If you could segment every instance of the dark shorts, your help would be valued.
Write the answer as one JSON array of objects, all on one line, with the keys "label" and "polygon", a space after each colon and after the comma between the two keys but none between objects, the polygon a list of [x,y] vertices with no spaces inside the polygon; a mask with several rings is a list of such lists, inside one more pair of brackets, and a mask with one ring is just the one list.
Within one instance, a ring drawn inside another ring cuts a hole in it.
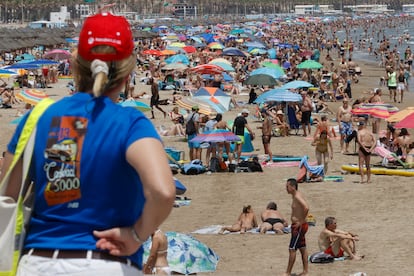
[{"label": "dark shorts", "polygon": [[398,88],[395,86],[388,86],[388,89],[391,90],[395,90]]},{"label": "dark shorts", "polygon": [[151,107],[154,106],[158,105],[159,97],[154,97],[152,96],[150,100],[150,105]]},{"label": "dark shorts", "polygon": [[263,135],[262,138],[262,143],[265,144],[270,144],[271,136],[272,135]]},{"label": "dark shorts", "polygon": [[296,250],[302,248],[306,248],[306,242],[305,235],[308,229],[308,223],[304,222],[306,223],[301,224],[301,225],[297,223],[291,225],[291,238],[289,246],[290,251],[291,250]]},{"label": "dark shorts", "polygon": [[301,123],[304,124],[310,124],[311,112],[312,111],[304,111],[302,112],[302,116]]},{"label": "dark shorts", "polygon": [[360,145],[359,150],[364,156],[368,156],[371,155],[371,152],[368,152],[361,146]]}]

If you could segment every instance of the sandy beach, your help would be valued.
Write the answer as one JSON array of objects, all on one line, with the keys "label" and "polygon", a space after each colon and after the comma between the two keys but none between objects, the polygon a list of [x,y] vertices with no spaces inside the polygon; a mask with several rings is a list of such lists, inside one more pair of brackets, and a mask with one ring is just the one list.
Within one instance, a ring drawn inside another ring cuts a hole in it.
[{"label": "sandy beach", "polygon": [[[316,226],[310,227],[307,236],[308,250],[310,254],[319,251],[317,240],[319,233],[323,229],[325,216],[333,216],[337,218],[338,228],[348,230],[359,234],[360,240],[357,244],[358,253],[366,257],[361,261],[338,261],[328,264],[309,264],[311,275],[347,275],[362,271],[370,275],[384,275],[397,273],[401,275],[412,275],[411,250],[414,246],[414,236],[411,232],[414,222],[407,214],[413,207],[411,200],[414,196],[413,179],[408,177],[373,175],[371,184],[359,184],[359,174],[345,174],[343,182],[330,182],[304,183],[299,186],[310,205],[310,212],[316,219]],[[169,218],[161,227],[165,231],[174,231],[188,233],[212,225],[230,225],[235,222],[244,205],[250,204],[258,217],[269,201],[276,201],[279,209],[285,217],[290,217],[291,207],[291,196],[287,194],[285,186],[286,179],[297,175],[298,167],[283,168],[264,168],[264,173],[218,173],[190,176],[179,174],[175,176],[188,188],[185,196],[192,199],[190,205],[174,208]],[[230,234],[195,235],[194,236],[208,245],[221,257],[214,275],[279,275],[285,271],[288,260],[288,246],[290,235]],[[311,141],[301,136],[272,137],[271,148],[274,155],[308,155],[311,161],[315,161],[314,148],[310,145]],[[384,68],[379,68],[377,64],[357,61],[363,72],[359,83],[353,86],[354,99],[377,86],[379,77],[384,75]],[[9,123],[15,119],[18,109],[24,108],[22,103],[10,109],[0,109],[0,124],[1,128],[0,143],[1,152],[6,150],[6,146],[16,126]],[[339,140],[333,140],[334,158],[329,165],[328,175],[341,175],[340,167],[344,164],[357,163],[357,156],[340,154]],[[68,95],[67,80],[61,80],[45,90],[50,97],[57,99]],[[171,146],[184,151],[188,159],[187,143],[181,137],[162,137],[166,146]],[[152,121],[156,127],[161,125],[168,126],[172,123],[168,118],[164,119],[161,112],[155,111],[156,119]],[[414,92],[407,92],[405,98],[405,103],[396,105],[401,109],[414,104]],[[261,139],[260,135],[253,142],[255,154],[264,154]],[[224,120],[233,120],[243,108],[239,107],[224,114]],[[260,134],[256,128],[261,124],[250,115],[247,122]],[[299,274],[302,270],[299,254],[292,272]],[[135,88],[135,92],[149,91],[149,87],[140,83]],[[172,91],[160,91],[161,99],[171,98]],[[329,102],[331,109],[336,111],[341,102]],[[388,91],[383,86],[384,92],[383,99],[389,103]],[[236,100],[247,101],[247,95],[241,95]],[[168,111],[172,111],[173,105],[161,106]],[[380,157],[373,156],[372,163],[380,162]],[[253,113],[255,106],[244,106]],[[385,129],[385,122],[381,123],[381,129]],[[349,150],[354,151],[353,142]],[[150,99],[142,99],[148,103]],[[149,111],[146,116],[151,116]],[[313,126],[312,133],[316,130]]]}]

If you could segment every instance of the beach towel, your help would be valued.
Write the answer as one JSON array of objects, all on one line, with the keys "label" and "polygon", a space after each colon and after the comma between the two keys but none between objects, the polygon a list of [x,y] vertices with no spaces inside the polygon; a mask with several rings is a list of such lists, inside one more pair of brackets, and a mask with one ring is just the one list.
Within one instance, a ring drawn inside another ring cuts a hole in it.
[{"label": "beach towel", "polygon": [[176,198],[174,202],[174,207],[179,208],[177,207],[185,206],[189,206],[191,203],[191,199],[184,197],[185,198],[177,197]]},{"label": "beach towel", "polygon": [[[282,167],[297,167],[300,165],[300,161],[286,161],[284,162],[264,162],[263,161],[262,166],[267,168]],[[310,162],[309,165],[315,165],[318,163],[316,162]]]},{"label": "beach towel", "polygon": [[[219,232],[224,225],[212,225],[194,231],[191,233],[196,234],[219,234]],[[259,228],[257,227],[247,231],[246,233],[256,234],[260,234]],[[291,230],[289,225],[289,227],[285,227],[283,231],[285,233],[290,233]],[[240,234],[240,232],[232,232],[226,231],[222,234]],[[267,231],[266,234],[277,234],[273,231]]]}]

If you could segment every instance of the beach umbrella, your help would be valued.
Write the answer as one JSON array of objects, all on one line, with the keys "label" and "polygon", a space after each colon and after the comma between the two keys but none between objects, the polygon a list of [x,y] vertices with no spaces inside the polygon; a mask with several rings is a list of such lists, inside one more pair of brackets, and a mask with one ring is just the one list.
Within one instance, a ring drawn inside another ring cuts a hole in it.
[{"label": "beach umbrella", "polygon": [[225,48],[221,43],[217,42],[212,42],[208,44],[207,47],[211,49],[223,49]]},{"label": "beach umbrella", "polygon": [[386,121],[391,122],[398,122],[402,120],[409,115],[414,113],[414,107],[408,107],[404,109],[393,114],[389,117],[386,120]]},{"label": "beach umbrella", "polygon": [[193,106],[197,105],[199,108],[199,113],[205,115],[209,116],[214,113],[218,113],[215,110],[215,109],[205,102],[198,100],[195,98],[183,97],[185,98],[183,98],[176,100],[176,104],[182,108],[186,109],[187,110],[191,110]]},{"label": "beach umbrella", "polygon": [[[220,75],[222,75],[224,81],[227,82],[231,82],[235,80],[228,74],[224,72]],[[203,74],[202,77],[203,79],[210,80],[214,79],[214,76],[207,74]]]},{"label": "beach umbrella", "polygon": [[216,87],[202,87],[196,91],[193,95],[193,99],[197,99],[206,102],[215,109],[215,111],[219,113],[223,113],[229,110],[230,109],[231,97],[220,89]]},{"label": "beach umbrella", "polygon": [[187,189],[177,178],[173,177],[174,179],[175,184],[176,188],[176,195],[181,195],[185,193]]},{"label": "beach umbrella", "polygon": [[31,61],[35,60],[35,57],[32,55],[27,53],[23,53],[25,54],[20,55],[15,58],[16,61]]},{"label": "beach umbrella", "polygon": [[307,60],[297,65],[298,70],[299,69],[319,69],[323,67],[323,65],[318,62],[317,62],[313,60]]},{"label": "beach umbrella", "polygon": [[43,55],[44,58],[48,58],[52,59],[57,60],[69,59],[71,57],[71,53],[68,51],[64,49],[56,49],[49,51]]},{"label": "beach umbrella", "polygon": [[187,65],[191,64],[190,63],[188,56],[182,54],[178,54],[176,55],[170,56],[169,58],[165,59],[165,61],[167,64],[174,63],[182,63]]},{"label": "beach umbrella", "polygon": [[197,134],[197,136],[190,140],[190,142],[205,143],[229,142],[235,142],[240,141],[240,138],[232,132],[228,130],[222,129],[216,129],[211,131],[210,131],[199,134]]},{"label": "beach umbrella", "polygon": [[210,64],[223,63],[225,63],[231,66],[232,65],[230,61],[226,59],[222,58],[216,58],[212,60],[208,63]]},{"label": "beach umbrella", "polygon": [[174,42],[172,43],[168,46],[182,48],[186,46],[184,43],[180,42]]},{"label": "beach umbrella", "polygon": [[182,63],[176,62],[175,63],[171,63],[166,65],[161,68],[163,70],[184,70],[188,68],[188,66]]},{"label": "beach umbrella", "polygon": [[41,66],[40,65],[25,63],[17,63],[4,67],[4,69],[29,69],[27,70],[33,69],[37,69]]},{"label": "beach umbrella", "polygon": [[230,65],[227,63],[226,63],[217,62],[213,64],[216,65],[222,68],[226,71],[230,72],[234,72],[235,70],[235,68],[234,68]]},{"label": "beach umbrella", "polygon": [[18,74],[14,72],[9,70],[4,69],[0,69],[0,77],[3,77],[7,78],[14,75],[16,75]]},{"label": "beach umbrella", "polygon": [[369,103],[365,103],[363,104],[362,104],[358,107],[351,110],[352,114],[359,115],[369,115],[372,117],[376,118],[385,119],[391,116],[391,114],[398,112],[398,108],[394,106],[389,104]]},{"label": "beach umbrella", "polygon": [[411,114],[407,116],[403,119],[394,125],[395,128],[414,128],[414,113],[411,113]]},{"label": "beach umbrella", "polygon": [[143,112],[151,110],[151,107],[145,103],[131,99],[129,99],[119,103],[122,107],[132,107],[137,109]]},{"label": "beach umbrella", "polygon": [[277,79],[283,76],[284,75],[284,71],[279,69],[268,67],[261,67],[250,72],[249,76],[252,76],[262,74],[268,75],[274,78],[275,79]]},{"label": "beach umbrella", "polygon": [[265,74],[258,74],[254,75],[250,75],[246,80],[244,83],[246,85],[257,85],[261,86],[262,85],[273,86],[277,84],[277,82],[275,78],[269,75]]},{"label": "beach umbrella", "polygon": [[187,53],[195,53],[197,50],[194,46],[190,45],[186,46],[185,45],[182,49]]},{"label": "beach umbrella", "polygon": [[[196,239],[190,235],[176,232],[165,232],[168,242],[168,247],[167,258],[170,269],[174,272],[180,273],[184,275],[193,274],[204,272],[212,272],[216,270],[216,267],[220,257],[210,248],[205,244]],[[152,241],[149,238],[143,245],[144,251],[143,260],[144,264],[148,259]]]},{"label": "beach umbrella", "polygon": [[272,101],[279,102],[301,102],[302,100],[302,96],[297,93],[290,92],[289,90],[280,88],[276,88],[268,91],[259,96],[255,101],[256,103],[260,103]]},{"label": "beach umbrella", "polygon": [[310,83],[305,81],[296,80],[287,83],[282,86],[282,88],[286,89],[290,89],[307,88],[312,87],[314,86]]},{"label": "beach umbrella", "polygon": [[237,48],[234,47],[231,47],[223,49],[222,55],[227,56],[237,56],[246,57],[246,54],[244,52]]},{"label": "beach umbrella", "polygon": [[59,62],[53,60],[45,59],[38,59],[40,60],[36,60],[28,62],[27,64],[38,65],[48,65],[59,64]]},{"label": "beach umbrella", "polygon": [[265,49],[266,47],[265,45],[257,41],[254,41],[250,42],[246,42],[245,41],[244,46],[251,48],[256,48]]},{"label": "beach umbrella", "polygon": [[164,56],[171,55],[175,55],[176,53],[176,51],[169,49],[164,49],[166,50],[162,50],[160,53],[160,55]]},{"label": "beach umbrella", "polygon": [[279,65],[276,63],[270,61],[266,61],[261,64],[264,67],[274,69],[282,73],[283,76],[285,73],[284,69]]},{"label": "beach umbrella", "polygon": [[202,74],[220,74],[224,72],[225,71],[222,67],[212,64],[201,64],[203,65],[199,65],[190,69],[192,72]]},{"label": "beach umbrella", "polygon": [[146,55],[150,55],[161,56],[162,54],[160,50],[153,49],[150,49],[142,51],[142,54]]},{"label": "beach umbrella", "polygon": [[201,39],[201,38],[195,36],[191,36],[190,39],[191,39],[198,43],[202,44],[203,42]]},{"label": "beach umbrella", "polygon": [[32,105],[36,105],[39,102],[45,98],[49,97],[48,96],[46,93],[40,90],[34,89],[23,89],[25,90],[21,90],[20,92],[16,94],[16,98],[21,100]]},{"label": "beach umbrella", "polygon": [[259,48],[254,48],[248,51],[251,55],[262,55],[267,54],[267,50]]}]

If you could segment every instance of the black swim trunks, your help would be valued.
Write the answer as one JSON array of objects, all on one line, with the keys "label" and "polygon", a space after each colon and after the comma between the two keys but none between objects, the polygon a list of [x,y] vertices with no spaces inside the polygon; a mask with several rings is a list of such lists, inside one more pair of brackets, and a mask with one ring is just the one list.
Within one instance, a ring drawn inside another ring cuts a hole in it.
[{"label": "black swim trunks", "polygon": [[278,218],[269,218],[264,221],[265,222],[266,222],[272,225],[272,226],[277,223],[282,223],[283,225],[284,221],[282,219]]},{"label": "black swim trunks", "polygon": [[359,149],[360,152],[364,154],[363,155],[367,156],[371,155],[371,152],[367,152],[364,147],[360,146]]}]

